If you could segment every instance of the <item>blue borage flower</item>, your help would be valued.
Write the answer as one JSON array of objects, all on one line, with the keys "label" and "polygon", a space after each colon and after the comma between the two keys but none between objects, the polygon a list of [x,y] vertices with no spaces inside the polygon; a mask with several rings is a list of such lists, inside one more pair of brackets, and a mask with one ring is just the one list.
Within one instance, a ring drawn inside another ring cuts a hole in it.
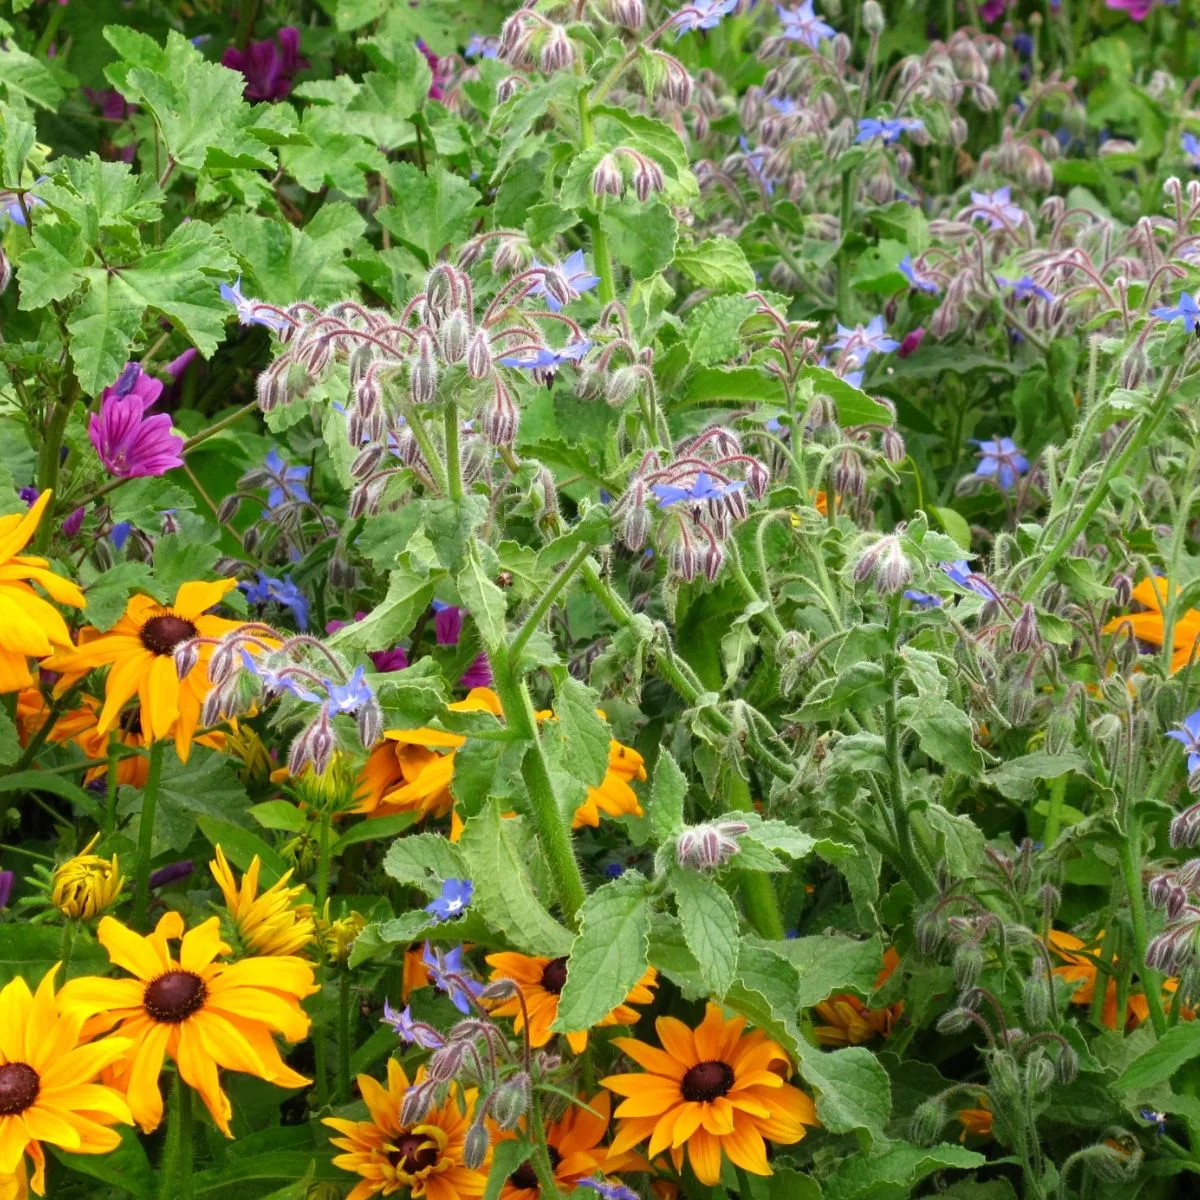
[{"label": "blue borage flower", "polygon": [[[989,600],[997,598],[997,593],[988,581],[973,571],[968,560],[964,560],[939,562],[939,569],[957,585]],[[903,593],[904,597],[922,607],[939,607],[942,603],[942,598],[934,594],[908,589]]]},{"label": "blue borage flower", "polygon": [[311,501],[306,486],[306,482],[311,472],[311,467],[289,465],[281,457],[277,449],[272,448],[265,460],[264,465],[273,478],[267,499],[268,509],[274,509],[287,500],[306,502]]},{"label": "blue borage flower", "polygon": [[838,324],[836,338],[826,346],[827,350],[838,349],[842,352],[848,366],[861,367],[872,352],[889,353],[899,348],[900,342],[887,335],[882,315],[876,315],[866,326],[860,325],[851,328]]},{"label": "blue borage flower", "polygon": [[696,0],[696,2],[687,4],[671,17],[669,23],[675,27],[677,40],[688,32],[713,29],[738,6],[739,0]]},{"label": "blue borage flower", "polygon": [[639,1200],[638,1194],[623,1184],[616,1183],[602,1179],[585,1178],[577,1180],[576,1187],[589,1189],[595,1191],[602,1200]]},{"label": "blue borage flower", "polygon": [[517,368],[526,369],[555,370],[564,363],[579,362],[592,346],[591,340],[584,339],[569,344],[559,350],[541,348],[521,354],[502,357],[499,361],[501,365]]},{"label": "blue borage flower", "polygon": [[260,325],[278,332],[290,329],[292,324],[290,320],[269,306],[264,306],[261,302],[244,296],[241,290],[242,280],[240,275],[232,286],[225,284],[220,285],[219,292],[221,298],[235,307],[240,325]]},{"label": "blue borage flower", "polygon": [[965,212],[969,219],[981,217],[987,220],[992,230],[1019,227],[1026,218],[1025,210],[1011,201],[1011,189],[1005,186],[991,193],[970,191],[972,203]]},{"label": "blue borage flower", "polygon": [[440,922],[448,921],[456,918],[462,914],[470,904],[473,894],[473,883],[467,879],[449,878],[444,880],[440,894],[425,907],[425,911],[431,914]]},{"label": "blue borage flower", "polygon": [[972,439],[973,443],[979,447],[980,460],[975,469],[975,474],[987,477],[995,477],[1001,490],[1008,490],[1013,487],[1019,477],[1029,469],[1029,462],[1024,454],[1011,438],[1002,437],[994,440],[983,441]]},{"label": "blue borage flower", "polygon": [[917,118],[861,118],[858,123],[858,130],[855,140],[857,145],[879,138],[886,144],[896,143],[904,132],[913,132],[924,129],[924,122]]},{"label": "blue borage flower", "polygon": [[771,97],[768,102],[780,115],[787,116],[795,115],[799,110],[799,106],[795,100],[789,97]]},{"label": "blue borage flower", "polygon": [[997,274],[994,277],[998,285],[1011,290],[1015,299],[1022,300],[1036,298],[1052,303],[1056,297],[1047,289],[1038,284],[1026,273],[1016,280],[1011,280]]},{"label": "blue borage flower", "polygon": [[836,32],[834,28],[819,18],[815,13],[813,0],[806,0],[798,8],[790,9],[777,5],[777,11],[783,26],[780,36],[787,40],[799,42],[814,51],[819,49],[821,42],[834,36]]},{"label": "blue borage flower", "polygon": [[911,287],[930,294],[937,294],[939,290],[937,283],[917,270],[913,263],[911,255],[907,255],[900,261],[898,269],[908,279]]},{"label": "blue borage flower", "polygon": [[464,57],[469,59],[474,58],[497,58],[499,45],[497,38],[473,33],[464,50]]},{"label": "blue borage flower", "polygon": [[765,195],[770,196],[774,193],[776,181],[766,174],[765,167],[768,152],[761,148],[750,150],[748,140],[743,136],[739,136],[739,143],[747,169],[748,174]]},{"label": "blue borage flower", "polygon": [[1185,718],[1178,729],[1171,730],[1166,733],[1167,737],[1177,741],[1183,745],[1187,754],[1187,768],[1189,773],[1200,770],[1200,709]]},{"label": "blue borage flower", "polygon": [[385,998],[383,1016],[380,1022],[391,1027],[400,1039],[407,1044],[413,1044],[428,1050],[439,1050],[447,1043],[438,1031],[431,1026],[414,1019],[409,1005],[398,1011],[393,1009]]},{"label": "blue borage flower", "polygon": [[273,602],[291,610],[298,628],[303,631],[307,631],[309,610],[307,598],[289,575],[281,579],[272,577],[258,569],[258,580],[252,583],[247,581],[239,582],[239,588],[244,592],[249,603],[257,605],[263,605]]},{"label": "blue borage flower", "polygon": [[1178,304],[1173,307],[1162,307],[1151,309],[1152,315],[1164,321],[1182,320],[1186,332],[1191,333],[1195,331],[1200,320],[1200,305],[1192,295],[1186,291],[1181,293]]},{"label": "blue borage flower", "polygon": [[[530,271],[555,272],[560,275],[565,282],[572,299],[577,298],[579,294],[594,289],[599,282],[599,276],[589,272],[586,267],[583,251],[578,249],[560,264],[543,264],[534,259]],[[528,294],[543,297],[549,310],[556,313],[561,311],[563,304],[553,290],[547,289],[544,278],[540,277]]]},{"label": "blue borage flower", "polygon": [[328,706],[331,714],[343,714],[352,715],[374,702],[374,693],[365,680],[365,668],[358,665],[344,684],[335,684],[329,679],[323,680],[328,694]]},{"label": "blue borage flower", "polygon": [[444,952],[425,942],[422,959],[436,988],[446,994],[457,1009],[464,1014],[472,1012],[472,1000],[482,993],[484,985],[470,976],[462,961],[463,948],[459,946]]},{"label": "blue borage flower", "polygon": [[1194,133],[1183,133],[1180,142],[1181,148],[1194,170],[1200,170],[1200,141]]},{"label": "blue borage flower", "polygon": [[1155,1127],[1156,1136],[1160,1137],[1165,1133],[1167,1120],[1167,1114],[1163,1112],[1147,1108],[1140,1108],[1139,1114],[1143,1120],[1154,1125]]},{"label": "blue borage flower", "polygon": [[719,499],[729,493],[738,491],[746,486],[745,481],[737,481],[722,483],[715,480],[705,472],[700,471],[691,486],[686,488],[668,484],[653,484],[650,489],[657,499],[659,508],[665,508],[680,502],[703,503],[713,500]]}]

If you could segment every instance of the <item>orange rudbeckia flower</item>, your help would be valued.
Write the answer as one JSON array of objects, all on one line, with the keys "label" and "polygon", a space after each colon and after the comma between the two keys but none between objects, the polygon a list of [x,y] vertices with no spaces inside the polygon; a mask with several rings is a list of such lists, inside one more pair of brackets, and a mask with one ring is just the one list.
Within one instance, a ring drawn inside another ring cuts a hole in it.
[{"label": "orange rudbeckia flower", "polygon": [[790,1145],[805,1137],[805,1127],[819,1125],[812,1098],[784,1081],[792,1066],[784,1049],[760,1031],[744,1032],[745,1018],[725,1019],[719,1006],[709,1002],[703,1022],[693,1030],[673,1017],[658,1017],[656,1026],[662,1050],[630,1038],[614,1038],[614,1044],[643,1068],[643,1072],[607,1076],[601,1084],[625,1098],[615,1112],[621,1123],[611,1149],[618,1154],[649,1138],[648,1156],[652,1159],[667,1149],[677,1171],[681,1169],[685,1151],[699,1181],[709,1187],[719,1183],[723,1156],[753,1175],[772,1175],[764,1139]]},{"label": "orange rudbeckia flower", "polygon": [[[521,991],[525,1010],[516,996],[489,1007],[491,1015],[514,1018],[514,1033],[520,1033],[528,1013],[530,1045],[536,1048],[543,1046],[553,1037],[551,1027],[557,1018],[559,998],[567,979],[567,957],[551,959],[510,952],[500,952],[487,956],[486,961],[493,968],[491,980],[506,978],[516,982]],[[653,1001],[652,989],[657,986],[657,971],[649,966],[643,976],[630,992],[623,1003],[597,1022],[597,1027],[636,1024],[640,1016],[631,1004],[647,1004]],[[573,1052],[580,1055],[587,1046],[588,1030],[569,1032],[565,1035]]]},{"label": "orange rudbeckia flower", "polygon": [[[145,1133],[155,1130],[163,1119],[163,1103],[158,1083],[165,1056],[173,1059],[183,1080],[199,1093],[218,1128],[230,1137],[231,1103],[219,1083],[218,1067],[251,1074],[282,1087],[301,1088],[310,1082],[284,1064],[271,1034],[275,1031],[291,1042],[301,1042],[308,1034],[310,1022],[299,1001],[317,991],[312,964],[295,956],[245,958],[237,962],[216,961],[231,950],[220,938],[220,920],[215,916],[186,932],[179,912],[167,912],[151,935],[143,937],[109,916],[101,919],[97,936],[114,964],[127,970],[133,978],[82,977],[65,984],[60,999],[64,1013],[85,1021],[84,1034],[96,1035],[118,1026],[131,1049],[112,1069],[116,1080],[126,1087],[132,1114]],[[180,940],[179,958],[173,956],[168,942]]]},{"label": "orange rudbeckia flower", "polygon": [[[879,1037],[889,1036],[903,1008],[903,1001],[878,1009],[870,1009],[864,1001],[851,994],[837,994],[814,1006],[814,1011],[823,1023],[812,1028],[815,1038],[822,1045],[839,1047],[861,1044]],[[889,947],[884,955],[882,968],[873,983],[876,989],[882,986],[899,964],[900,958],[894,947]]]},{"label": "orange rudbeckia flower", "polygon": [[[1166,635],[1164,609],[1169,593],[1176,595],[1182,590],[1178,585],[1171,585],[1165,577],[1148,577],[1137,584],[1132,593],[1132,599],[1142,606],[1144,611],[1118,616],[1107,622],[1103,629],[1103,633],[1115,633],[1127,626],[1138,640],[1160,648],[1164,645]],[[1195,649],[1200,639],[1200,611],[1190,609],[1176,613],[1172,634],[1172,652],[1171,671],[1176,672],[1188,664],[1194,654],[1200,659],[1200,650]]]},{"label": "orange rudbeckia flower", "polygon": [[204,701],[212,687],[208,677],[208,664],[215,647],[201,642],[197,662],[184,680],[178,678],[174,656],[176,647],[194,637],[219,638],[242,624],[207,614],[237,584],[233,578],[213,582],[190,582],[180,585],[173,604],[167,607],[140,593],[130,598],[124,614],[110,631],[81,640],[79,647],[62,651],[46,661],[45,666],[69,676],[59,684],[60,692],[83,673],[104,666],[109,667],[104,703],[96,729],[103,735],[116,726],[125,703],[137,694],[140,706],[140,724],[148,745],[172,735],[181,761],[187,761]]},{"label": "orange rudbeckia flower", "polygon": [[993,1130],[993,1114],[986,1094],[980,1094],[977,1101],[978,1107],[960,1109],[955,1114],[962,1127],[959,1142],[965,1142],[969,1136],[974,1137],[991,1138]]},{"label": "orange rudbeckia flower", "polygon": [[52,496],[52,491],[43,491],[28,512],[0,516],[0,694],[32,687],[33,681],[28,664],[29,657],[43,659],[56,649],[71,647],[70,633],[61,614],[30,585],[34,582],[57,603],[82,608],[87,601],[77,585],[51,571],[45,558],[20,554],[32,537]]}]

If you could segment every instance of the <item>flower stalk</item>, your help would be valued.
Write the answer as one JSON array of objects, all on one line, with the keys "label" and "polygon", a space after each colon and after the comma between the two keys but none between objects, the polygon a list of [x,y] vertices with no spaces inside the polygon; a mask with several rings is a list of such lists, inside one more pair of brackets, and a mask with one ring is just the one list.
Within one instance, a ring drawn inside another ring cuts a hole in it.
[{"label": "flower stalk", "polygon": [[[137,855],[133,906],[135,923],[139,929],[149,929],[150,876],[153,853],[153,838],[158,795],[166,743],[158,739],[149,747],[149,762],[147,778],[142,797],[142,808],[139,820]],[[114,787],[115,772],[110,771],[109,786]]]}]

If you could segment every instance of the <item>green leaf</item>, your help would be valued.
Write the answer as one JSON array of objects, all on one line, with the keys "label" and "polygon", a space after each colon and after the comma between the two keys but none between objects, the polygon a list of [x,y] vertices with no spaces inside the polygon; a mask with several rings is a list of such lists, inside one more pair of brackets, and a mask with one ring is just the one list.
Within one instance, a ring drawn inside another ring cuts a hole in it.
[{"label": "green leaf", "polygon": [[466,180],[438,164],[425,175],[413,164],[406,162],[389,164],[386,173],[393,196],[393,204],[378,210],[375,215],[380,224],[421,256],[427,266],[433,263],[444,246],[462,241],[470,233],[480,196]]},{"label": "green leaf", "polygon": [[27,112],[31,108],[39,108],[49,111],[56,110],[64,97],[64,92],[48,68],[36,58],[17,48],[11,40],[3,39],[0,43],[0,86],[8,102],[17,112]]},{"label": "green leaf", "polygon": [[864,998],[874,992],[875,980],[883,965],[883,950],[877,938],[864,941],[838,935],[822,935],[791,939],[771,943],[771,949],[788,960],[797,970],[799,983],[796,998],[797,1007],[808,1008],[839,992],[852,992]]},{"label": "green leaf", "polygon": [[735,357],[741,349],[740,326],[758,308],[758,302],[741,295],[712,296],[698,305],[690,312],[684,324],[683,339],[689,348],[692,361],[701,366],[706,366]]},{"label": "green leaf", "polygon": [[954,509],[947,507],[931,505],[930,512],[934,515],[945,531],[954,541],[962,553],[968,553],[971,543],[971,535],[969,523]]},{"label": "green leaf", "polygon": [[686,380],[679,403],[691,406],[717,406],[733,408],[749,403],[776,406],[784,406],[786,399],[782,382],[776,377],[768,374],[756,365],[730,368],[710,367],[695,371]]},{"label": "green leaf", "polygon": [[6,709],[0,708],[0,766],[9,766],[17,762],[21,754],[21,747],[15,723],[8,713]]},{"label": "green leaf", "polygon": [[665,194],[673,204],[685,204],[699,195],[699,187],[691,167],[689,152],[679,134],[664,121],[624,107],[599,105],[590,109],[599,138],[630,147],[653,159],[662,167],[667,183]]},{"label": "green leaf", "polygon": [[682,830],[685,819],[685,800],[688,786],[686,777],[668,750],[664,748],[660,752],[653,774],[648,812],[648,818],[654,840],[661,845],[673,841]]},{"label": "green leaf", "polygon": [[699,286],[718,292],[748,292],[756,286],[754,273],[741,247],[730,238],[721,235],[710,238],[687,250],[677,250],[672,264]]},{"label": "green leaf", "polygon": [[463,601],[478,628],[486,649],[491,653],[503,648],[506,638],[506,611],[507,607],[505,595],[484,570],[476,548],[473,544],[469,547],[465,564],[457,577],[457,585]]},{"label": "green leaf", "polygon": [[76,784],[68,779],[39,770],[26,770],[0,778],[0,795],[9,793],[44,792],[68,800],[76,810],[98,823],[102,820],[102,813],[95,799]]},{"label": "green leaf", "polygon": [[309,817],[305,810],[293,803],[281,799],[254,804],[248,811],[250,816],[263,828],[297,833],[305,829],[309,822]]},{"label": "green leaf", "polygon": [[66,217],[78,227],[80,235],[89,246],[99,246],[103,234],[115,235],[124,243],[134,245],[141,225],[159,218],[163,197],[152,178],[135,174],[128,163],[103,160],[94,152],[83,159],[64,159],[50,178],[38,184],[34,190],[49,210]]},{"label": "green leaf", "polygon": [[816,392],[831,397],[836,407],[839,426],[850,427],[869,424],[881,424],[890,426],[895,419],[891,410],[825,367],[811,365],[800,368],[798,378],[812,383]]},{"label": "green leaf", "polygon": [[512,1138],[494,1143],[491,1166],[482,1200],[499,1200],[501,1192],[511,1176],[528,1160],[532,1152],[532,1147],[529,1143],[518,1138]]},{"label": "green leaf", "polygon": [[677,222],[665,204],[658,202],[644,206],[626,198],[617,205],[606,208],[599,218],[601,227],[609,237],[611,251],[616,260],[629,269],[634,279],[646,279],[665,268],[673,260],[678,232]]},{"label": "green leaf", "polygon": [[1115,1083],[1115,1087],[1120,1091],[1138,1092],[1167,1080],[1184,1065],[1200,1055],[1200,1022],[1186,1022],[1169,1029],[1159,1040],[1127,1066]]},{"label": "green leaf", "polygon": [[659,912],[652,915],[648,956],[651,964],[674,984],[687,999],[697,999],[707,995],[707,988],[698,963],[687,946],[679,920],[674,915]]},{"label": "green leaf", "polygon": [[712,878],[692,871],[674,868],[670,877],[682,929],[687,946],[695,957],[712,995],[721,997],[731,985],[738,962],[739,944],[739,924],[737,912],[728,893]]},{"label": "green leaf", "polygon": [[13,109],[0,106],[0,186],[7,188],[18,188],[23,186],[23,173],[26,161],[36,142],[36,127],[32,122],[24,120]]},{"label": "green leaf", "polygon": [[172,600],[183,583],[207,576],[220,553],[213,544],[194,540],[181,534],[171,534],[157,539],[154,551],[154,574],[156,582],[156,594],[168,602]]},{"label": "green leaf", "polygon": [[968,1170],[982,1166],[988,1161],[984,1155],[960,1145],[943,1143],[929,1148],[895,1140],[890,1143],[877,1155],[856,1154],[842,1159],[835,1174],[828,1182],[828,1194],[843,1200],[905,1200],[922,1181],[936,1172],[946,1169]]},{"label": "green leaf", "polygon": [[[249,806],[245,789],[226,756],[206,748],[194,746],[186,764],[180,762],[172,749],[166,750],[157,801],[152,854],[156,856],[169,850],[179,852],[185,851],[196,832],[198,817],[210,817],[223,821],[235,827],[247,825],[246,811]],[[137,789],[121,786],[121,813],[141,812],[141,794]]]},{"label": "green leaf", "polygon": [[569,953],[573,939],[570,933],[552,917],[535,894],[516,833],[519,819],[502,819],[499,803],[492,801],[467,822],[459,845],[470,869],[468,873],[474,884],[473,908],[512,944],[524,953],[556,957]]},{"label": "green leaf", "polygon": [[375,124],[369,117],[354,119],[338,110],[315,107],[306,110],[301,120],[299,132],[309,144],[284,146],[280,151],[281,162],[286,171],[307,191],[316,193],[329,186],[357,199],[367,196],[366,173],[382,170],[388,160],[378,147],[359,132],[360,126]]},{"label": "green leaf", "polygon": [[153,1200],[158,1194],[157,1179],[137,1134],[133,1129],[117,1127],[115,1131],[121,1135],[121,1143],[117,1148],[102,1155],[71,1154],[51,1145],[51,1152],[57,1160],[70,1170],[114,1187],[122,1194],[132,1195],[140,1200]]},{"label": "green leaf", "polygon": [[146,590],[153,578],[148,564],[140,562],[118,562],[105,571],[86,589],[87,605],[83,613],[84,620],[102,632],[109,630],[124,612],[129,595]]},{"label": "green leaf", "polygon": [[389,649],[410,632],[418,616],[430,605],[438,575],[423,574],[412,566],[402,563],[390,572],[387,594],[363,620],[345,625],[328,639],[328,645],[344,652],[365,652]]},{"label": "green leaf", "polygon": [[39,222],[33,230],[31,247],[23,253],[16,266],[20,289],[19,309],[32,312],[44,308],[54,301],[62,301],[82,287],[85,279],[81,267],[87,252],[76,229],[65,223]]},{"label": "green leaf", "polygon": [[402,883],[419,887],[432,897],[440,893],[442,882],[447,878],[470,878],[470,869],[464,851],[439,834],[415,834],[397,838],[388,849],[383,861],[383,869],[388,875]]},{"label": "green leaf", "polygon": [[417,819],[417,812],[407,811],[361,821],[351,827],[332,844],[331,851],[335,856],[353,845],[368,842],[385,841],[407,830]]},{"label": "green leaf", "polygon": [[805,703],[795,716],[796,720],[804,723],[833,719],[849,711],[864,712],[883,703],[887,699],[888,685],[885,669],[879,662],[865,662],[852,663],[839,674],[819,681],[809,692]]},{"label": "green leaf", "polygon": [[974,733],[970,717],[949,700],[927,695],[903,697],[899,702],[898,713],[900,721],[916,734],[921,751],[937,762],[950,769],[974,777],[981,775],[984,767],[984,759],[974,740]]},{"label": "green leaf", "polygon": [[424,105],[432,78],[431,69],[420,51],[413,44],[387,43],[378,37],[363,40],[360,45],[382,69],[364,74],[358,93],[344,111],[353,131],[366,137],[372,145],[391,150],[412,140],[414,132],[411,117]]},{"label": "green leaf", "polygon": [[74,309],[67,323],[70,340],[70,350],[76,376],[85,394],[94,397],[117,379],[127,360],[130,347],[140,328],[144,305],[120,275],[89,271],[90,286],[82,302]]},{"label": "green leaf", "polygon": [[1035,752],[1009,760],[987,774],[983,780],[1009,799],[1024,801],[1033,800],[1037,794],[1039,781],[1053,779],[1065,773],[1072,772],[1087,776],[1087,765],[1084,759],[1077,754],[1071,752],[1056,755],[1043,751]]},{"label": "green leaf", "polygon": [[650,915],[648,899],[649,881],[639,875],[627,874],[600,887],[587,898],[580,913],[581,927],[570,951],[566,982],[561,994],[554,1028],[562,1033],[589,1029],[619,1005],[646,972]]},{"label": "green leaf", "polygon": [[599,698],[596,692],[564,671],[557,683],[554,710],[560,730],[565,738],[571,762],[575,767],[575,775],[586,787],[598,787],[608,770],[611,736],[607,723],[597,713]]},{"label": "green leaf", "polygon": [[[24,922],[13,922],[0,925],[0,987],[19,975],[35,987],[47,971],[62,959],[62,930],[46,925],[35,925]],[[106,968],[107,954],[89,934],[83,934],[75,939],[67,977],[102,973]],[[64,977],[61,971],[57,979],[60,985]]]}]

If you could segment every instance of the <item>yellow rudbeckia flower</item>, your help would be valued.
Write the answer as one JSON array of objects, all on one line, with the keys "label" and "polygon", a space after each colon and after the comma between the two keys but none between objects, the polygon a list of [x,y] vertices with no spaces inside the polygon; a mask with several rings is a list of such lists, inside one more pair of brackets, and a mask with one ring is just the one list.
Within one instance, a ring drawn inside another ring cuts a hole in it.
[{"label": "yellow rudbeckia flower", "polygon": [[298,954],[313,942],[316,933],[312,905],[295,903],[305,890],[303,886],[286,886],[293,872],[288,871],[274,884],[259,894],[258,886],[261,864],[258,855],[254,857],[239,886],[219,844],[215,849],[216,859],[210,863],[210,869],[223,895],[227,910],[248,953],[266,956]]}]

